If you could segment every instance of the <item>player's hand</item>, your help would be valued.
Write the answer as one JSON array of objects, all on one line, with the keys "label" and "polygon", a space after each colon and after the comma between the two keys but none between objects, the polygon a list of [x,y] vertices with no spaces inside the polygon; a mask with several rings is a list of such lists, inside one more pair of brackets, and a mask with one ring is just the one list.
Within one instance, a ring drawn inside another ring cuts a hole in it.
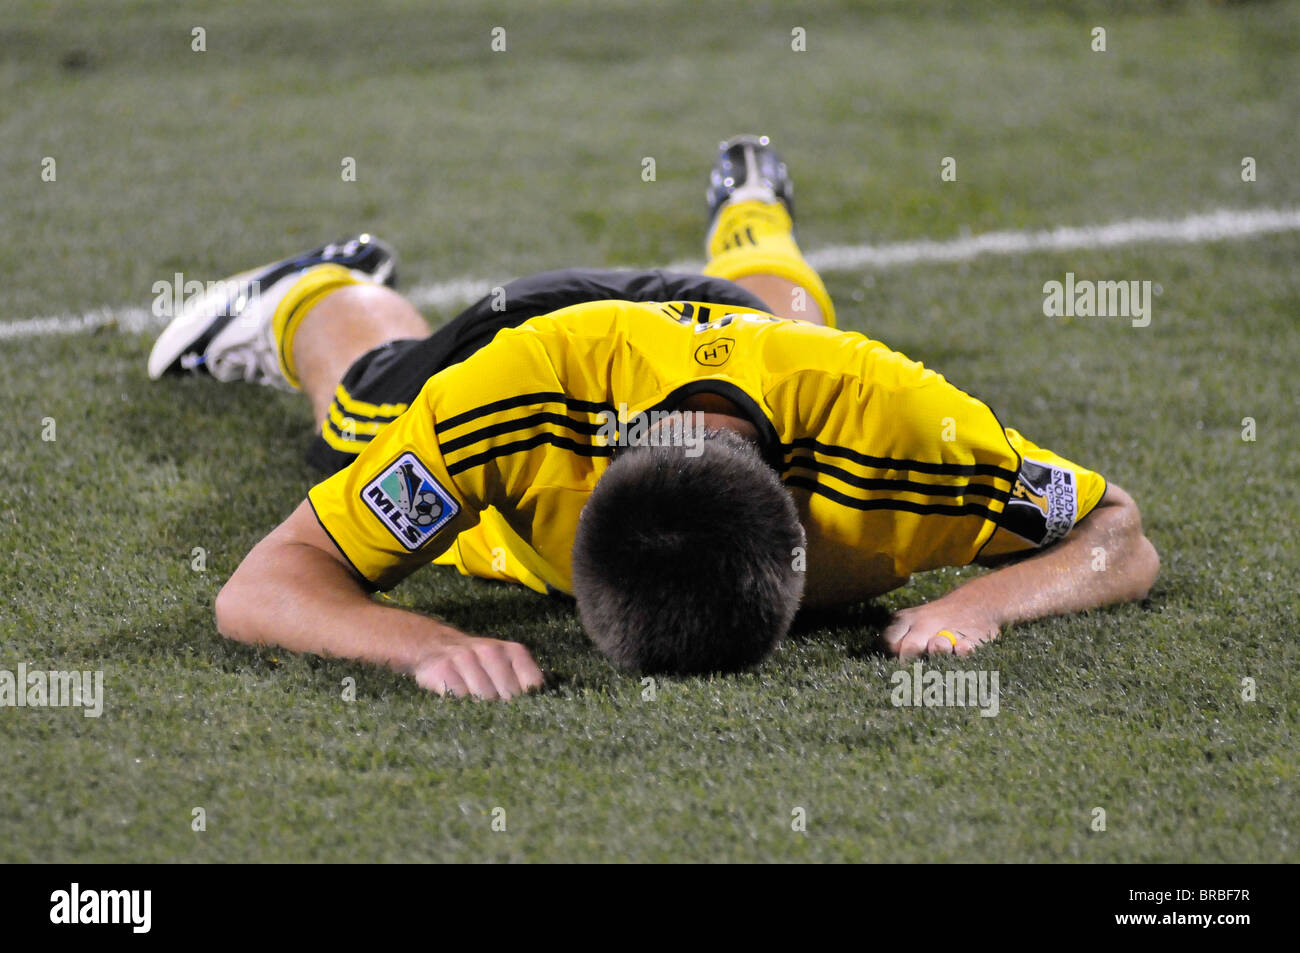
[{"label": "player's hand", "polygon": [[[941,601],[901,610],[895,614],[880,636],[884,646],[890,654],[905,659],[926,655],[941,655],[946,654],[969,655],[981,644],[997,637],[999,628],[995,620],[984,614],[967,610],[955,611],[942,605]],[[952,633],[954,640],[938,633],[943,631]]]},{"label": "player's hand", "polygon": [[463,635],[450,640],[437,648],[415,665],[412,673],[419,685],[440,695],[469,696],[484,700],[505,700],[540,687],[544,682],[544,675],[526,647],[518,643],[473,636]]}]

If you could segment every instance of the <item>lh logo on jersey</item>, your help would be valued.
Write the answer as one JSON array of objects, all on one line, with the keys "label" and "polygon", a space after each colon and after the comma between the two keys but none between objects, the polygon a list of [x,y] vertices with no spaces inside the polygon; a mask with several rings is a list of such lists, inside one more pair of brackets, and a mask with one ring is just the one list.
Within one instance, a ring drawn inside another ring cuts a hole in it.
[{"label": "lh logo on jersey", "polygon": [[405,452],[362,489],[362,499],[374,514],[408,551],[418,550],[458,513],[459,508],[454,498],[437,481],[414,453]]},{"label": "lh logo on jersey", "polygon": [[695,360],[699,363],[706,366],[720,366],[728,361],[735,345],[734,339],[722,337],[698,346],[695,351]]}]

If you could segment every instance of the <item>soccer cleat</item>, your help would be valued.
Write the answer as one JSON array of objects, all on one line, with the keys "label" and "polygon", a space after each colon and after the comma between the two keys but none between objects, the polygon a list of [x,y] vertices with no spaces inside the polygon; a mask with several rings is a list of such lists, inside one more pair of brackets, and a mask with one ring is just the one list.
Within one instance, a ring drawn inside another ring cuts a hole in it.
[{"label": "soccer cleat", "polygon": [[396,255],[390,246],[367,233],[319,246],[305,253],[236,275],[223,281],[209,283],[206,292],[187,301],[156,341],[147,362],[150,379],[184,371],[205,372],[224,382],[242,380],[291,389],[279,362],[272,321],[277,306],[305,269],[324,264],[340,265],[360,280],[396,287]]},{"label": "soccer cleat", "polygon": [[708,245],[721,208],[729,203],[755,200],[770,204],[779,202],[784,205],[793,222],[794,216],[794,186],[785,163],[771,146],[768,136],[740,135],[720,143],[718,155],[710,174],[710,181],[706,194],[710,215],[710,224],[706,241]]}]

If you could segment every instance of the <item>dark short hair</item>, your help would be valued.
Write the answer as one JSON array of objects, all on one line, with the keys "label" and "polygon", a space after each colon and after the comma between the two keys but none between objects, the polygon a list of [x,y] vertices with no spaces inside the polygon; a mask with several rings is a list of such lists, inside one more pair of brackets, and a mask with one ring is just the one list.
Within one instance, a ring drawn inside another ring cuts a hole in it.
[{"label": "dark short hair", "polygon": [[572,551],[573,588],[581,621],[601,651],[622,669],[648,673],[698,674],[743,669],[761,661],[787,633],[803,593],[804,573],[796,569],[795,548],[804,545],[804,534],[791,496],[751,443],[728,429],[705,439],[693,458],[680,446],[645,446],[623,449],[601,477],[582,511]]}]

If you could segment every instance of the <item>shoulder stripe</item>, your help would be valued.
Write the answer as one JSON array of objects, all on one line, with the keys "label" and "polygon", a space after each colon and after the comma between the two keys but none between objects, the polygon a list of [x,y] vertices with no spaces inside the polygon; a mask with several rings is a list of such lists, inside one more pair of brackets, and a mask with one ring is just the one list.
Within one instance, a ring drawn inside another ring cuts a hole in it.
[{"label": "shoulder stripe", "polygon": [[990,498],[1002,498],[1007,492],[992,485],[975,483],[945,484],[927,483],[899,478],[871,478],[858,475],[829,463],[809,457],[797,457],[784,464],[784,470],[803,469],[825,474],[850,485],[865,490],[901,492],[943,497],[980,496]]},{"label": "shoulder stripe", "polygon": [[1014,482],[1016,472],[991,464],[970,464],[939,463],[899,458],[889,458],[872,456],[844,447],[822,443],[813,438],[800,438],[784,446],[783,451],[786,455],[796,449],[809,449],[824,455],[841,457],[864,466],[880,469],[904,470],[935,475],[966,476],[990,476]]},{"label": "shoulder stripe", "polygon": [[496,412],[534,404],[561,403],[572,410],[596,413],[614,410],[610,405],[576,399],[559,392],[537,392],[524,394],[491,402],[436,423],[434,432],[439,434],[465,423]]},{"label": "shoulder stripe", "polygon": [[995,520],[998,514],[985,505],[977,503],[949,504],[923,504],[905,500],[889,499],[864,500],[849,496],[808,478],[795,476],[784,480],[785,486],[805,489],[814,494],[823,496],[843,506],[863,511],[882,510],[905,511],[924,515],[975,516]]},{"label": "shoulder stripe", "polygon": [[455,476],[468,470],[487,463],[499,457],[533,449],[544,444],[571,451],[581,456],[595,457],[602,456],[612,456],[615,448],[611,446],[595,446],[588,443],[579,442],[563,436],[547,432],[543,432],[525,439],[493,447],[448,465],[447,470],[450,476]]},{"label": "shoulder stripe", "polygon": [[602,425],[588,421],[576,420],[561,414],[549,412],[540,412],[526,416],[512,419],[486,426],[449,440],[440,441],[440,446],[444,454],[452,453],[485,439],[545,424],[553,424],[581,434],[594,435],[600,431]]}]

